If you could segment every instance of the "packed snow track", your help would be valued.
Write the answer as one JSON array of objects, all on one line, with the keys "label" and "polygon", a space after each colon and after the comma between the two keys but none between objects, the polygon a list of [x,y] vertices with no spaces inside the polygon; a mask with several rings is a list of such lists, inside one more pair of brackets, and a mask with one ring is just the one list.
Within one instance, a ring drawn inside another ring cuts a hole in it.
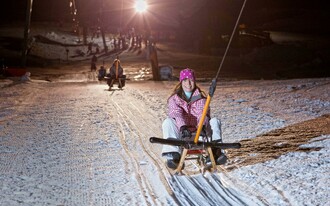
[{"label": "packed snow track", "polygon": [[[161,145],[149,143],[149,137],[154,136],[162,137],[161,125],[166,115],[166,99],[175,82],[131,82],[122,90],[115,88],[110,92],[104,82],[53,82],[33,81],[24,83],[12,84],[1,88],[0,137],[0,205],[190,205],[269,205],[263,194],[241,181],[234,178],[223,168],[219,168],[218,172],[201,174],[189,172],[184,175],[173,175],[166,167],[160,154]],[[257,130],[247,124],[239,127],[226,127],[224,134],[231,138],[228,142],[233,142]],[[229,114],[224,121],[228,126],[239,111],[244,119],[244,112],[242,104],[234,102],[223,102],[222,110]],[[271,191],[280,205],[294,205],[281,189]],[[255,119],[277,126],[283,124],[273,118],[264,119],[265,115],[257,111],[254,115]],[[187,171],[197,169],[187,163]],[[237,130],[246,127],[239,137]],[[226,97],[230,98],[232,91],[227,91]],[[220,116],[219,109],[215,109],[214,114]],[[276,187],[269,182],[269,187]],[[268,125],[267,130],[272,130]]]}]

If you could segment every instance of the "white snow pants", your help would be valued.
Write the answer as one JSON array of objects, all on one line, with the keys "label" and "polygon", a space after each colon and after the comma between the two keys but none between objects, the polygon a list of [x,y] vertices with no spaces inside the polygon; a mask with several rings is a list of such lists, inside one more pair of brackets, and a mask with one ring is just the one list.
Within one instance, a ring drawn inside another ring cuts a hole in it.
[{"label": "white snow pants", "polygon": [[[167,117],[163,122],[162,126],[163,134],[163,138],[166,139],[170,137],[173,138],[179,139],[179,131],[177,127],[174,119]],[[219,140],[223,139],[222,138],[221,127],[221,121],[214,117],[209,122],[212,132],[212,141]],[[164,145],[163,144],[162,153],[162,154],[170,152],[177,152],[181,154],[181,150],[178,146]]]}]

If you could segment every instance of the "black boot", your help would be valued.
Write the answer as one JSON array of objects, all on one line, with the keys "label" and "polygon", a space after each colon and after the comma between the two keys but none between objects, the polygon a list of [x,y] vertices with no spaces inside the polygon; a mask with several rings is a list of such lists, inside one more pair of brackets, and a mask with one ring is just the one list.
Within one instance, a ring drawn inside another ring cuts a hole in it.
[{"label": "black boot", "polygon": [[214,157],[215,160],[217,165],[224,165],[227,161],[228,158],[227,157],[221,150],[222,149],[216,148],[218,149],[212,149],[212,150]]},{"label": "black boot", "polygon": [[[177,169],[177,168],[179,165],[180,160],[167,160],[167,162],[166,163],[168,168],[173,169]],[[185,164],[184,162],[181,169],[183,170],[185,168]]]},{"label": "black boot", "polygon": [[176,152],[171,152],[167,153],[164,153],[161,155],[167,159],[166,163],[168,168],[175,169],[178,167],[180,160],[181,156],[180,153]]},{"label": "black boot", "polygon": [[176,169],[178,166],[179,162],[177,161],[171,160],[167,160],[166,163],[167,167],[171,169]]}]

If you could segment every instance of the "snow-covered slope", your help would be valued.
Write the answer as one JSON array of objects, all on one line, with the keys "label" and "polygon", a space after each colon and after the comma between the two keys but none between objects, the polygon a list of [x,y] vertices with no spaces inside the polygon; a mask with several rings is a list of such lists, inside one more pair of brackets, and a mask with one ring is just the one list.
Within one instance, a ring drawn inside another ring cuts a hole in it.
[{"label": "snow-covered slope", "polygon": [[[36,81],[20,82],[8,80],[1,80],[0,105],[0,205],[191,205],[328,205],[330,183],[329,178],[329,141],[329,119],[330,105],[329,89],[330,78],[321,79],[303,79],[275,81],[223,81],[218,84],[217,91],[211,102],[212,115],[222,119],[224,142],[242,142],[242,150],[227,150],[230,160],[226,166],[218,168],[218,172],[183,176],[173,176],[166,168],[160,154],[161,145],[148,143],[151,136],[162,136],[161,124],[166,115],[166,98],[176,82],[128,82],[124,90],[108,91],[107,85],[103,82],[90,81],[82,82],[56,82]],[[280,156],[269,157],[266,150],[273,151],[274,145],[262,147],[258,144],[266,144],[271,137],[275,138],[288,137],[285,142],[278,140],[276,151],[282,151]],[[298,146],[295,152],[284,145],[294,145],[296,135],[310,143]],[[208,90],[208,83],[199,83],[203,89]],[[293,131],[289,135],[283,131]]]}]

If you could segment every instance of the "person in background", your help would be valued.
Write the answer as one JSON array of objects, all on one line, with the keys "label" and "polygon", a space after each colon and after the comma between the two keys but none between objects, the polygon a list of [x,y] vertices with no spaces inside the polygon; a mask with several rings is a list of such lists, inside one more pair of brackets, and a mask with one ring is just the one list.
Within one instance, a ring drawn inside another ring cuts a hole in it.
[{"label": "person in background", "polygon": [[[186,68],[180,72],[180,82],[175,87],[172,93],[168,99],[168,117],[164,120],[162,125],[163,133],[163,138],[168,139],[166,138],[186,139],[190,138],[194,139],[192,133],[197,131],[198,125],[203,112],[204,106],[206,102],[206,95],[196,84],[195,74],[192,69]],[[216,118],[210,118],[210,109],[209,109],[205,118],[202,131],[206,134],[207,137],[212,137],[212,141],[222,141],[221,128],[221,122]],[[181,150],[178,146],[164,145],[162,151],[162,156],[166,158],[167,167],[173,169],[177,168],[179,162],[181,157]],[[212,149],[216,164],[225,164],[227,158],[221,149]],[[210,162],[209,158],[207,162]]]},{"label": "person in background", "polygon": [[115,59],[112,65],[108,74],[107,75],[107,83],[109,87],[109,90],[113,85],[116,80],[117,80],[119,85],[118,86],[120,89],[125,86],[125,81],[126,75],[123,74],[123,68],[121,66],[119,58]]},{"label": "person in background", "polygon": [[87,52],[88,56],[90,54],[92,54],[92,48],[93,44],[91,41],[89,44],[88,42],[88,47]]},{"label": "person in background", "polygon": [[102,65],[99,70],[98,73],[98,79],[99,81],[103,80],[106,75],[106,70],[104,66]]},{"label": "person in background", "polygon": [[97,67],[96,66],[97,58],[95,54],[94,54],[91,60],[91,71],[96,71]]}]

